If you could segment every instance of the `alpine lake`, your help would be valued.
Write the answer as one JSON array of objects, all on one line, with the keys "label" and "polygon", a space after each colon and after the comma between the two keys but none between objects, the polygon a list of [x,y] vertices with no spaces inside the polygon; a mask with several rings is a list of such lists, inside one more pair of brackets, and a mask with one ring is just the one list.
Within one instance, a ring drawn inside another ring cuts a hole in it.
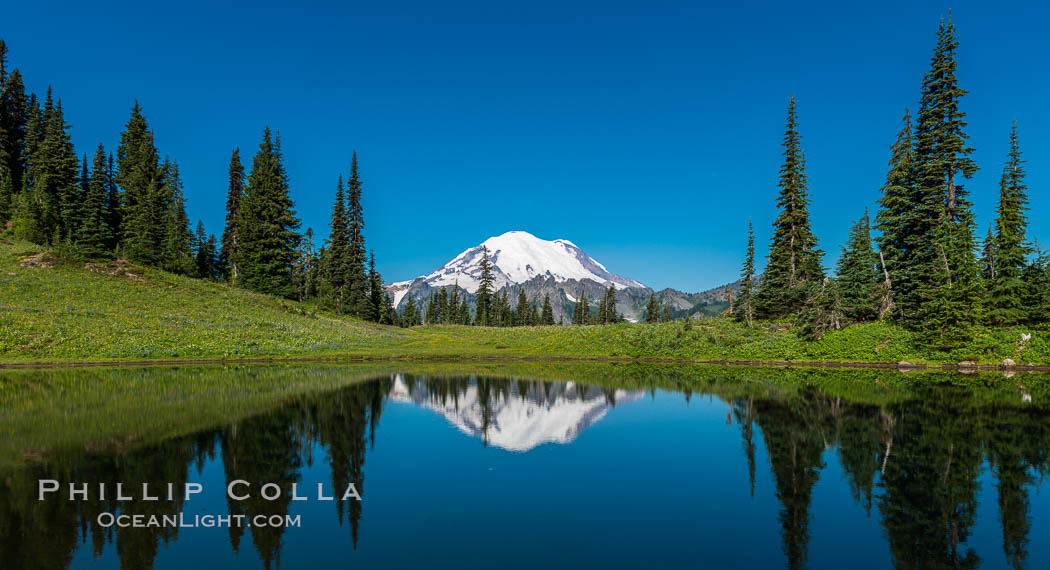
[{"label": "alpine lake", "polygon": [[112,367],[0,370],[0,568],[591,568],[1050,568],[1050,377],[1036,373],[960,373],[832,368],[736,367],[523,361]]}]

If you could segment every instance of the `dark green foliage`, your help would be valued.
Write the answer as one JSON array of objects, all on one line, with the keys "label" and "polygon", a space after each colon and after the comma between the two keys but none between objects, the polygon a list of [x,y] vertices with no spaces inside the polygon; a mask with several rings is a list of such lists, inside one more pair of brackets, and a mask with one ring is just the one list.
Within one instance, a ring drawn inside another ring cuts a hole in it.
[{"label": "dark green foliage", "polygon": [[400,326],[405,327],[410,327],[417,324],[419,317],[417,313],[416,303],[413,297],[409,296],[406,302],[401,319]]},{"label": "dark green foliage", "polygon": [[14,216],[16,234],[26,240],[45,244],[58,245],[71,240],[79,221],[80,201],[78,182],[78,163],[64,118],[61,103],[53,103],[49,87],[43,110],[35,110],[29,128],[33,130],[31,138],[27,132],[28,141],[26,174],[23,180],[24,187],[19,197]]},{"label": "dark green foliage", "polygon": [[289,195],[289,183],[284,169],[279,133],[275,141],[268,126],[264,131],[263,138],[253,163],[239,211],[237,239],[237,262],[244,286],[255,291],[287,297],[294,295],[292,268],[296,255],[296,248],[299,237],[295,230],[299,227],[299,220],[295,217],[294,204]]},{"label": "dark green foliage", "polygon": [[975,252],[974,219],[964,186],[957,182],[957,174],[968,179],[978,170],[970,155],[974,150],[966,146],[965,115],[960,109],[959,101],[966,92],[957,86],[954,52],[958,45],[951,20],[941,24],[930,70],[924,78],[915,139],[917,174],[916,204],[928,230],[925,239],[926,246],[918,249],[916,279],[922,279],[919,286],[919,328],[924,332],[926,343],[947,348],[957,345],[972,337],[972,329],[980,320],[983,295]]},{"label": "dark green foliage", "polygon": [[553,310],[550,300],[549,295],[544,295],[544,302],[541,317],[541,325],[554,325]]},{"label": "dark green foliage", "polygon": [[193,239],[186,210],[182,184],[177,163],[166,160],[162,168],[164,184],[163,191],[165,207],[163,216],[164,234],[162,244],[162,252],[161,267],[170,272],[187,275],[193,275],[197,272],[193,251]]},{"label": "dark green foliage", "polygon": [[997,210],[996,228],[992,250],[989,300],[990,304],[988,318],[991,323],[998,325],[1008,325],[1023,322],[1028,317],[1024,297],[1026,288],[1022,276],[1031,247],[1027,243],[1027,218],[1025,214],[1028,202],[1022,155],[1017,134],[1016,122],[1011,128],[1008,158],[1001,177],[1000,186],[1000,198]]},{"label": "dark green foliage", "polygon": [[296,297],[301,301],[318,296],[318,287],[320,268],[320,257],[314,250],[314,233],[312,228],[307,228],[306,232],[302,235],[298,245],[292,273]]},{"label": "dark green foliage", "polygon": [[578,295],[576,305],[574,310],[572,323],[576,325],[584,325],[589,323],[590,317],[588,303],[584,290],[581,288]]},{"label": "dark green foliage", "polygon": [[748,242],[745,259],[741,269],[741,276],[742,282],[734,310],[734,314],[737,319],[752,327],[755,316],[754,299],[755,290],[754,286],[755,264],[754,235],[752,221],[748,221]]},{"label": "dark green foliage", "polygon": [[122,241],[121,248],[129,260],[149,265],[158,265],[162,258],[162,243],[165,233],[163,221],[165,205],[163,198],[163,171],[159,165],[159,156],[154,144],[153,136],[140,107],[136,101],[117,150],[117,168],[116,181],[123,191],[120,233]]},{"label": "dark green foliage", "polygon": [[[368,309],[366,315],[367,320],[378,323],[382,321],[383,313],[385,309],[385,292],[383,288],[381,275],[375,270],[375,256],[374,251],[370,251],[369,260],[368,282],[369,286],[369,296]],[[454,299],[450,306],[456,307]]]},{"label": "dark green foliage", "polygon": [[1035,247],[1036,253],[1031,263],[1027,265],[1022,275],[1023,280],[1026,286],[1024,294],[1025,305],[1028,309],[1028,323],[1041,323],[1050,322],[1050,253],[1042,251]]},{"label": "dark green foliage", "polygon": [[809,299],[801,321],[802,336],[813,341],[820,338],[829,331],[841,329],[846,315],[846,310],[838,281],[830,278],[825,278],[820,287]]},{"label": "dark green foliage", "polygon": [[885,183],[881,190],[882,195],[879,199],[880,210],[877,214],[875,226],[880,233],[877,241],[885,270],[890,276],[890,283],[893,303],[888,309],[888,314],[892,314],[903,324],[914,323],[920,302],[917,286],[921,278],[918,252],[925,250],[929,223],[918,201],[915,184],[915,162],[911,115],[906,111],[903,120],[903,125],[891,147],[891,157]]},{"label": "dark green foliage", "polygon": [[616,310],[615,285],[610,284],[606,291],[604,296],[599,305],[597,320],[598,324],[612,324],[620,321],[621,317]]},{"label": "dark green foliage", "polygon": [[659,306],[655,298],[655,294],[651,294],[646,306],[644,322],[650,324],[659,322],[660,314]]},{"label": "dark green foliage", "polygon": [[784,163],[780,170],[779,195],[777,202],[780,212],[774,223],[774,232],[767,264],[761,286],[755,298],[755,310],[758,315],[769,318],[776,318],[794,314],[804,308],[806,301],[823,277],[821,261],[822,253],[817,247],[817,240],[811,229],[808,208],[809,203],[805,159],[798,130],[795,100],[793,96],[789,104],[786,130],[783,141],[784,153]]},{"label": "dark green foliage", "polygon": [[198,221],[196,230],[193,241],[195,273],[195,276],[202,279],[217,279],[219,276],[219,272],[216,247],[216,239],[214,235],[208,235],[202,221]]},{"label": "dark green foliage", "polygon": [[76,248],[80,256],[91,259],[111,256],[112,230],[109,225],[110,217],[108,209],[107,194],[112,183],[109,177],[110,173],[107,162],[107,157],[102,144],[100,142],[93,159],[92,175],[89,177],[87,173],[86,156],[82,177],[87,186],[83,203],[81,224],[76,235]]},{"label": "dark green foliage", "polygon": [[30,111],[29,100],[26,95],[20,72],[16,69],[0,81],[0,221],[9,220],[14,211],[16,198],[23,188],[23,179],[26,168],[26,134]]},{"label": "dark green foliage", "polygon": [[878,315],[876,304],[876,288],[879,278],[878,259],[872,245],[868,212],[866,210],[864,216],[855,223],[850,230],[848,242],[844,248],[836,269],[837,277],[834,284],[841,297],[841,301],[845,316],[851,320],[861,322],[874,319]]},{"label": "dark green foliage", "polygon": [[348,248],[346,252],[346,260],[347,266],[344,308],[348,313],[363,317],[367,310],[369,287],[365,270],[366,258],[366,252],[364,240],[364,223],[362,203],[362,186],[359,175],[357,155],[355,150],[352,156],[351,172],[347,190],[347,208],[346,212],[348,233]]},{"label": "dark green foliage", "polygon": [[340,175],[337,184],[336,193],[331,216],[329,238],[326,247],[326,252],[324,273],[327,280],[330,305],[338,310],[343,310],[345,306],[350,264],[348,257],[349,247],[349,231],[342,175]]},{"label": "dark green foliage", "polygon": [[233,284],[237,284],[239,275],[236,259],[239,208],[243,197],[245,184],[245,171],[239,156],[239,148],[235,148],[232,153],[229,168],[229,177],[226,205],[225,224],[221,240],[222,245],[219,260],[223,275]]},{"label": "dark green foliage", "polygon": [[490,324],[490,314],[492,307],[493,301],[492,297],[494,293],[493,286],[493,280],[492,265],[489,259],[487,247],[482,245],[482,258],[480,264],[480,282],[476,294],[476,303],[475,324],[481,326],[486,326]]}]

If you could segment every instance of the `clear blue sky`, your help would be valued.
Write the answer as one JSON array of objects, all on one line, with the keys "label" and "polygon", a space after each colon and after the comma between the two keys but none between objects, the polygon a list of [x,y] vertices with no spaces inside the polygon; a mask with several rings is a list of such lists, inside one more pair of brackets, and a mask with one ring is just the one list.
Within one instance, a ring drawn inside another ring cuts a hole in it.
[{"label": "clear blue sky", "polygon": [[281,131],[294,198],[305,225],[325,236],[335,183],[357,148],[364,178],[367,237],[388,282],[426,273],[491,235],[522,228],[546,239],[569,238],[613,271],[653,286],[698,291],[736,279],[744,248],[747,218],[753,216],[760,256],[765,254],[771,233],[785,109],[790,94],[796,94],[811,183],[813,222],[830,267],[851,222],[877,199],[892,141],[905,107],[915,108],[940,19],[951,7],[961,40],[958,77],[970,94],[963,101],[980,171],[968,185],[973,192],[982,238],[994,211],[1009,126],[1016,117],[1028,163],[1033,235],[1050,246],[1050,115],[1047,111],[1050,74],[1044,35],[1050,4],[985,2],[771,3],[629,2],[405,2],[277,3],[264,2],[6,3],[0,31],[30,88],[42,94],[49,82],[64,103],[77,149],[89,153],[99,140],[113,149],[135,98],[142,104],[161,150],[180,162],[192,218],[221,233],[229,153],[237,145],[249,166],[265,124]]}]

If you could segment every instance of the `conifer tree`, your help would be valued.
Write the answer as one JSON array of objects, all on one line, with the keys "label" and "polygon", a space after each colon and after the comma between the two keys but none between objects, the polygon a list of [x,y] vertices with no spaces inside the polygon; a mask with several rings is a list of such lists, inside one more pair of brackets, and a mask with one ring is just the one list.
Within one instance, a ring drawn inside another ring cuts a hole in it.
[{"label": "conifer tree", "polygon": [[121,248],[129,260],[149,265],[158,265],[162,256],[161,248],[165,229],[162,223],[165,206],[162,199],[163,172],[159,164],[159,156],[154,144],[153,135],[138,103],[135,102],[117,150],[117,167],[116,180],[123,192],[120,233],[122,241]]},{"label": "conifer tree", "polygon": [[476,307],[475,324],[482,326],[486,326],[490,324],[490,309],[492,305],[493,285],[493,278],[492,267],[489,257],[487,247],[482,245],[482,258],[480,264],[480,282],[476,294]]},{"label": "conifer tree", "polygon": [[1015,122],[1011,129],[1008,158],[1000,180],[1000,200],[997,209],[996,230],[994,238],[993,261],[994,272],[991,276],[989,321],[997,325],[1009,325],[1023,322],[1026,318],[1025,290],[1026,286],[1022,278],[1028,254],[1032,251],[1027,241],[1027,218],[1025,214],[1028,202],[1023,163]]},{"label": "conifer tree", "polygon": [[541,320],[541,324],[546,325],[553,325],[554,323],[553,311],[549,295],[545,295],[543,304]]},{"label": "conifer tree", "polygon": [[315,297],[317,293],[318,256],[314,249],[314,233],[312,228],[307,228],[299,242],[296,254],[296,260],[293,267],[293,280],[297,298],[302,301]]},{"label": "conifer tree", "polygon": [[82,220],[76,236],[76,247],[80,256],[89,259],[105,257],[111,253],[108,247],[112,238],[112,231],[109,225],[107,202],[107,194],[110,184],[106,153],[100,142],[93,158],[92,176],[88,176],[85,156],[82,178],[87,184],[83,203]]},{"label": "conifer tree", "polygon": [[27,135],[29,157],[24,180],[25,186],[19,198],[15,219],[16,234],[29,241],[57,245],[72,238],[79,221],[80,205],[78,179],[79,163],[72,144],[64,118],[61,103],[54,104],[49,86],[43,110],[33,117],[29,127],[33,132]]},{"label": "conifer tree", "polygon": [[673,315],[671,307],[668,305],[663,305],[662,310],[662,322],[669,322],[673,321]]},{"label": "conifer tree", "polygon": [[368,280],[369,286],[369,306],[366,318],[371,321],[377,323],[381,322],[384,309],[385,292],[383,288],[381,275],[375,270],[375,259],[374,250],[370,251],[369,260]]},{"label": "conifer tree", "polygon": [[839,295],[845,316],[855,321],[861,322],[874,319],[877,315],[876,298],[876,288],[879,278],[878,261],[871,241],[869,216],[866,209],[864,215],[851,227],[848,241],[843,250],[836,269],[837,277],[834,284],[835,294]]},{"label": "conifer tree", "polygon": [[411,296],[409,296],[401,319],[401,327],[410,327],[415,325],[418,319],[415,299]]},{"label": "conifer tree", "polygon": [[752,221],[748,221],[748,239],[745,260],[742,266],[741,275],[741,286],[735,308],[735,315],[737,319],[746,324],[749,328],[753,327],[754,315],[754,276],[755,272],[754,257],[754,235]]},{"label": "conifer tree", "polygon": [[0,221],[6,221],[13,215],[18,194],[22,191],[28,153],[26,147],[27,126],[30,116],[29,100],[26,95],[20,72],[16,68],[0,84]]},{"label": "conifer tree", "polygon": [[116,181],[116,172],[115,161],[111,151],[105,166],[105,201],[106,219],[110,234],[106,245],[108,250],[116,250],[118,245],[121,241],[122,197],[120,189]]},{"label": "conifer tree", "polygon": [[204,279],[214,279],[217,277],[216,272],[217,263],[216,240],[214,235],[207,234],[203,222],[199,220],[197,226],[194,238],[194,249],[195,273],[197,278]]},{"label": "conifer tree", "polygon": [[983,245],[981,263],[981,275],[990,291],[990,285],[994,279],[996,273],[995,269],[996,255],[995,250],[996,246],[995,239],[991,224],[988,229]]},{"label": "conifer tree", "polygon": [[808,206],[809,202],[805,158],[798,129],[795,98],[792,96],[789,102],[786,131],[783,139],[784,163],[780,170],[779,195],[777,202],[780,212],[774,223],[774,231],[768,261],[762,282],[755,299],[756,314],[769,318],[779,318],[801,311],[815,287],[819,287],[823,276],[821,261],[822,253],[817,247],[817,240],[811,229]]},{"label": "conifer tree", "polygon": [[658,323],[660,316],[659,307],[655,298],[655,294],[651,294],[646,306],[645,322],[648,324]]},{"label": "conifer tree", "polygon": [[903,124],[891,149],[891,157],[885,183],[881,190],[882,195],[878,201],[880,206],[874,223],[880,234],[877,240],[883,273],[888,276],[884,281],[883,300],[893,299],[892,307],[886,305],[887,311],[895,309],[895,316],[903,324],[914,323],[918,310],[918,258],[916,253],[926,247],[925,237],[928,232],[915,188],[915,162],[911,115],[906,111],[903,120]]},{"label": "conifer tree", "polygon": [[520,289],[516,304],[513,326],[524,326],[528,324],[529,314],[529,310],[528,301],[524,289],[525,288]]},{"label": "conifer tree", "polygon": [[279,134],[274,138],[268,126],[264,131],[263,138],[253,163],[239,211],[238,222],[236,258],[243,286],[256,291],[288,297],[294,294],[291,272],[299,236],[296,232],[300,222],[295,216],[294,205],[289,195],[289,183],[284,169]]},{"label": "conifer tree", "polygon": [[917,248],[916,270],[912,277],[919,279],[918,294],[920,302],[918,323],[927,342],[945,348],[956,345],[970,338],[972,328],[981,318],[982,291],[979,276],[974,235],[974,219],[967,192],[956,177],[970,178],[978,168],[969,156],[973,151],[966,143],[964,113],[960,110],[959,101],[966,92],[959,87],[955,75],[956,64],[954,54],[958,44],[950,18],[947,23],[941,22],[930,71],[925,74],[916,129],[915,152],[917,164],[916,201],[923,224],[929,230],[925,238],[925,247]]},{"label": "conifer tree", "polygon": [[462,324],[460,312],[460,299],[458,287],[458,281],[450,290],[448,303],[450,315],[450,324]]},{"label": "conifer tree", "polygon": [[367,309],[367,293],[368,285],[365,272],[366,256],[364,237],[364,224],[362,202],[362,186],[359,175],[356,149],[352,156],[351,170],[347,193],[348,246],[347,257],[346,310],[352,314],[362,316]]},{"label": "conifer tree", "polygon": [[349,226],[346,211],[346,200],[344,191],[342,175],[338,179],[337,186],[330,224],[330,232],[328,241],[325,273],[328,279],[329,291],[332,296],[331,303],[339,312],[345,310],[348,299],[346,294],[350,268],[349,251]]},{"label": "conifer tree", "polygon": [[225,278],[235,285],[238,283],[239,274],[236,261],[238,218],[241,201],[244,193],[245,179],[245,171],[239,155],[239,148],[233,148],[228,174],[228,185],[226,205],[225,223],[221,240],[222,245],[219,260]]},{"label": "conifer tree", "polygon": [[193,235],[190,230],[182,184],[177,162],[166,159],[162,168],[164,184],[162,200],[165,204],[163,220],[164,228],[164,236],[162,246],[162,267],[168,271],[186,275],[193,275],[197,271],[192,249]]}]

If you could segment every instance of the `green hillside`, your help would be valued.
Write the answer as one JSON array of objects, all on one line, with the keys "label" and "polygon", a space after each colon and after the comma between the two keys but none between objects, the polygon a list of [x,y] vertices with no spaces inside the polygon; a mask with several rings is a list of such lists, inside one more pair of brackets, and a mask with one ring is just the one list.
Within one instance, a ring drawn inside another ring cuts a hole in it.
[{"label": "green hillside", "polygon": [[[726,318],[648,325],[572,326],[496,328],[437,326],[402,329],[377,325],[319,310],[313,306],[117,262],[85,265],[24,242],[0,240],[0,362],[7,363],[279,358],[412,357],[473,358],[565,357],[570,358],[668,358],[710,361],[727,360],[869,362],[957,362],[967,360],[994,365],[1009,357],[1019,364],[1050,364],[1050,330],[1018,327],[981,331],[971,343],[948,354],[918,349],[910,333],[889,323],[868,323],[830,332],[818,341],[803,341],[790,325],[770,322],[751,330]],[[1022,333],[1031,333],[1031,339],[1022,343]]]}]

